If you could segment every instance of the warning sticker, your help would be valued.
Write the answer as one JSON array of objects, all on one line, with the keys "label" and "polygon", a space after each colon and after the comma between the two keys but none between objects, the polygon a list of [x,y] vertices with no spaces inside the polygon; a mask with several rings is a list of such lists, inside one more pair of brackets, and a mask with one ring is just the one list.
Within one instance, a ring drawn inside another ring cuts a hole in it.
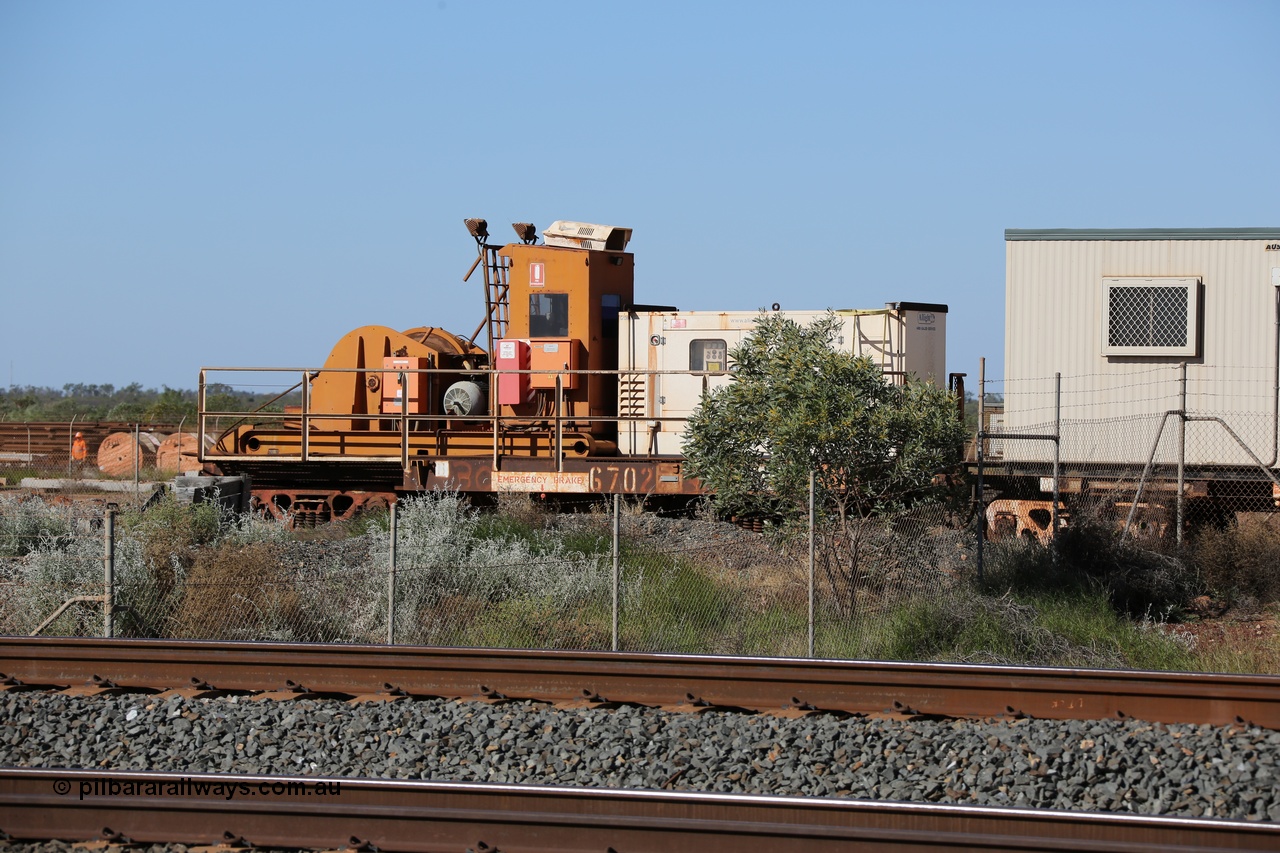
[{"label": "warning sticker", "polygon": [[532,288],[542,288],[545,284],[545,264],[542,262],[532,262],[529,266],[529,286]]},{"label": "warning sticker", "polygon": [[562,492],[585,493],[589,491],[590,479],[590,472],[532,472],[498,471],[492,473],[492,481],[495,492],[547,492],[551,493]]}]

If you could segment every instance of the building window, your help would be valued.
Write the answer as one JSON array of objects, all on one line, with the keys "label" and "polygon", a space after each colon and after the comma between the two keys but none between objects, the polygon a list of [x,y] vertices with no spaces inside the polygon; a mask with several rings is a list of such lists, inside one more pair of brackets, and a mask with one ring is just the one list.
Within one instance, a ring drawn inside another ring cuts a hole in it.
[{"label": "building window", "polygon": [[1198,356],[1199,332],[1199,280],[1186,278],[1108,278],[1104,281],[1103,308],[1103,355],[1163,356]]},{"label": "building window", "polygon": [[690,342],[690,371],[724,372],[726,368],[727,346],[725,340],[715,339],[696,339]]}]

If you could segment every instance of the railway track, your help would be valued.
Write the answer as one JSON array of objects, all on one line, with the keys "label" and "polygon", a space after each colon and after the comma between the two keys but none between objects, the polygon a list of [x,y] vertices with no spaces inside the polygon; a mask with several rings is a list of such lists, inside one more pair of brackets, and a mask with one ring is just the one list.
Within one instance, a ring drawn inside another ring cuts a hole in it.
[{"label": "railway track", "polygon": [[[803,795],[718,794],[664,790],[683,770],[653,782],[588,781],[518,784],[379,778],[383,772],[323,765],[302,776],[250,767],[235,775],[180,771],[196,756],[182,749],[156,771],[0,768],[0,831],[12,839],[150,843],[215,844],[399,851],[690,850],[959,849],[1012,850],[1280,850],[1280,822],[1237,810],[1231,820],[1120,812],[1126,805],[1042,809]],[[494,712],[452,711],[471,732],[483,732],[534,700],[570,710],[580,737],[582,716],[640,705],[690,712],[677,718],[695,720],[700,712],[742,710],[785,717],[780,723],[829,720],[847,714],[926,721],[935,717],[1036,717],[1062,721],[1137,719],[1239,730],[1280,729],[1280,678],[972,666],[527,651],[162,641],[0,638],[0,689],[20,694],[42,690],[70,694],[61,704],[100,694],[136,728],[167,729],[185,716],[208,737],[232,723],[203,724],[190,716],[205,697],[252,694],[254,699],[462,699],[470,709],[493,705]],[[427,719],[409,703],[364,733]],[[0,728],[6,737],[24,737],[21,707]],[[1023,718],[998,738],[1032,737]],[[332,719],[319,703],[286,701],[270,707],[311,708]],[[165,741],[132,734],[143,754]],[[1269,744],[1276,734],[1247,736],[1246,743]],[[405,749],[397,742],[379,741],[382,754]],[[206,706],[219,720],[235,706]],[[922,756],[957,747],[935,742]],[[1127,761],[1144,765],[1149,755],[1138,750]],[[886,747],[869,743],[864,758]],[[439,739],[447,726],[424,736]]]},{"label": "railway track", "polygon": [[46,838],[54,826],[60,839],[115,844],[162,843],[270,847],[381,851],[640,851],[812,851],[861,849],[1031,851],[1160,850],[1275,850],[1280,843],[1280,827],[1275,824],[804,798],[345,779],[0,769],[0,828],[14,841]]},{"label": "railway track", "polygon": [[463,698],[516,699],[593,704],[625,703],[689,709],[723,708],[765,712],[829,712],[960,718],[1010,717],[1061,720],[1125,719],[1206,725],[1249,725],[1280,731],[1280,677],[966,665],[544,651],[209,642],[202,641],[0,638],[0,681],[10,689],[41,684],[56,688],[265,692]]}]

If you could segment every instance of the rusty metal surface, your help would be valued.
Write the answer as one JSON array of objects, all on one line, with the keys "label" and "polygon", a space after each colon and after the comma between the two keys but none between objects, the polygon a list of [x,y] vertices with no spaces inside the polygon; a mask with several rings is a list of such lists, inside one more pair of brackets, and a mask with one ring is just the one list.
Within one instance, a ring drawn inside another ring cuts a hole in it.
[{"label": "rusty metal surface", "polygon": [[505,458],[496,473],[489,458],[446,458],[415,457],[407,470],[383,464],[352,462],[339,466],[323,463],[289,468],[280,462],[223,464],[215,469],[223,474],[247,471],[250,475],[255,506],[281,521],[290,515],[298,526],[350,519],[368,507],[384,507],[395,501],[400,493],[443,490],[468,493],[505,492],[544,494],[675,496],[693,497],[705,493],[699,480],[682,476],[682,461],[668,458],[566,458],[557,472],[553,459]]},{"label": "rusty metal surface", "polygon": [[990,537],[996,539],[1006,538],[1015,536],[1036,541],[1043,545],[1047,545],[1052,541],[1053,533],[1051,524],[1053,508],[1052,501],[1019,499],[997,499],[988,504],[986,510],[987,530]]},{"label": "rusty metal surface", "polygon": [[301,685],[306,690],[359,695],[394,689],[413,695],[469,698],[494,695],[551,701],[629,702],[650,705],[740,708],[762,712],[791,709],[961,717],[1022,716],[1049,719],[1132,718],[1155,722],[1225,725],[1247,724],[1280,730],[1280,677],[968,665],[612,653],[408,647],[49,638],[0,638],[0,675],[29,684],[74,685],[105,680],[122,687],[152,688],[183,687],[196,682],[220,689],[267,691]]},{"label": "rusty metal surface", "polygon": [[563,459],[558,472],[554,459],[503,458],[496,473],[489,458],[458,458],[415,461],[405,481],[406,489],[443,489],[467,492],[509,491],[531,493],[629,494],[642,495],[698,495],[706,493],[699,480],[684,476],[682,460],[668,458],[630,458],[626,457],[570,458]]},{"label": "rusty metal surface", "polygon": [[396,492],[392,489],[377,491],[365,489],[353,490],[298,487],[290,489],[256,488],[252,490],[254,509],[266,513],[278,521],[289,521],[296,527],[312,527],[332,521],[344,521],[352,519],[367,509],[385,509],[396,500]]},{"label": "rusty metal surface", "polygon": [[73,842],[110,837],[117,843],[235,844],[272,847],[401,851],[641,851],[793,851],[883,849],[906,851],[947,849],[1029,851],[1090,850],[1273,850],[1280,847],[1280,826],[1260,823],[810,798],[380,780],[327,780],[303,777],[0,769],[0,829],[16,840],[56,838]]}]

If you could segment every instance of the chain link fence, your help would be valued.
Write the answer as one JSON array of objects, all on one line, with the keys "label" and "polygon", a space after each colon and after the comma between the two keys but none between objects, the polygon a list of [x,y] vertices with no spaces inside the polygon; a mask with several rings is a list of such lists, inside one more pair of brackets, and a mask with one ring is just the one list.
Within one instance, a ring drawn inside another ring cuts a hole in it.
[{"label": "chain link fence", "polygon": [[[810,653],[828,657],[875,656],[878,632],[898,602],[951,588],[972,562],[972,541],[939,506],[864,523],[855,547],[829,541],[810,552],[807,541],[789,542],[727,524],[694,518],[662,518],[623,503],[553,515],[529,499],[504,500],[496,512],[477,512],[455,495],[439,494],[406,500],[392,513],[369,515],[358,524],[300,531],[250,516],[229,516],[213,502],[186,508],[168,499],[144,511],[113,511],[95,504],[0,495],[0,633],[164,638],[449,645],[800,656]],[[104,597],[114,603],[108,628]]]},{"label": "chain link fence", "polygon": [[982,431],[984,506],[988,529],[997,537],[1016,535],[1050,541],[1056,443],[1061,522],[1070,525],[1072,514],[1086,513],[1117,525],[1124,537],[1170,537],[1180,543],[1188,532],[1275,513],[1280,496],[1277,474],[1277,391],[1272,370],[1181,365],[1127,373],[1122,376],[1100,374],[984,383],[987,404]]},{"label": "chain link fence", "polygon": [[27,423],[0,421],[0,488],[18,489],[57,501],[95,501],[137,508],[152,499],[165,482],[187,469],[199,467],[194,460],[199,439],[186,423],[168,424],[84,421]]},{"label": "chain link fence", "polygon": [[102,509],[86,502],[52,501],[36,496],[0,495],[0,623],[7,634],[32,634],[42,631],[78,636],[101,636],[104,629],[104,577],[106,546]]},{"label": "chain link fence", "polygon": [[[927,504],[850,524],[837,535],[821,530],[789,538],[697,518],[660,518],[631,504],[600,501],[554,513],[530,498],[502,497],[495,511],[476,512],[455,494],[424,495],[402,501],[395,513],[371,512],[354,522],[301,531],[248,515],[230,515],[215,502],[185,506],[170,498],[149,502],[141,475],[120,493],[88,495],[53,489],[0,495],[0,633],[436,645],[892,659],[894,632],[916,601],[960,609],[986,555],[1053,540],[1055,508],[1061,525],[1102,524],[1138,541],[1193,537],[1248,521],[1272,538],[1277,498],[1275,392],[1272,375],[1194,366],[1153,369],[1124,377],[1088,376],[983,383],[988,404],[977,446],[983,450],[981,501]],[[1239,562],[1227,548],[1223,573]]]}]

